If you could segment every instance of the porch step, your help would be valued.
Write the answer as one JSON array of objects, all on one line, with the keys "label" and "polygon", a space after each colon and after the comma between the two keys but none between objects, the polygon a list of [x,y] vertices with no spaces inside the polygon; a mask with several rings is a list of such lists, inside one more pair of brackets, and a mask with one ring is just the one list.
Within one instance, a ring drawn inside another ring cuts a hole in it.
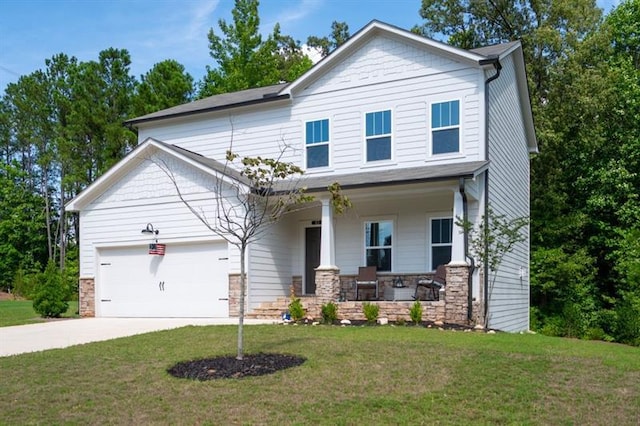
[{"label": "porch step", "polygon": [[[246,313],[246,318],[259,319],[281,319],[283,314],[289,310],[290,298],[283,297],[270,302],[265,302],[247,314]],[[308,312],[309,308],[309,301],[315,300],[314,297],[300,297],[303,306]]]},{"label": "porch step", "polygon": [[246,318],[257,319],[281,319],[283,313],[287,311],[290,300],[287,298],[279,298],[274,301],[262,303],[260,306],[254,309],[246,315]]}]

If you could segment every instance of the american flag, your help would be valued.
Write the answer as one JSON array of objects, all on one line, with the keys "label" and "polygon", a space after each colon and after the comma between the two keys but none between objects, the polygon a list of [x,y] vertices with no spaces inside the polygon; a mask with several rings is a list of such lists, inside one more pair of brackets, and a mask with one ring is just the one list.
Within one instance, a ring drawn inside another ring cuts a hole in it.
[{"label": "american flag", "polygon": [[166,244],[153,243],[149,245],[149,254],[156,255],[161,255],[163,256],[165,254]]}]

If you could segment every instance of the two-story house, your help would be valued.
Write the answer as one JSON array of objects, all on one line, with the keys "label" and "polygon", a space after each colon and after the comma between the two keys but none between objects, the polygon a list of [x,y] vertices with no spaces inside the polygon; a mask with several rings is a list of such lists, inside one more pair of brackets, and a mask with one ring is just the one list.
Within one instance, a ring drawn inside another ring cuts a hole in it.
[{"label": "two-story house", "polygon": [[[374,20],[298,79],[290,83],[214,96],[130,120],[139,133],[139,146],[67,205],[67,210],[80,213],[80,289],[81,315],[139,317],[224,317],[237,315],[240,262],[238,250],[210,231],[177,197],[175,186],[157,164],[165,164],[180,184],[182,195],[204,214],[213,214],[212,188],[221,180],[239,178],[222,166],[228,148],[243,156],[279,157],[304,168],[303,183],[318,201],[283,218],[247,249],[247,311],[288,297],[292,285],[315,313],[318,301],[336,300],[341,316],[356,315],[362,302],[355,301],[354,281],[360,266],[376,266],[379,285],[377,299],[388,317],[406,315],[412,300],[386,300],[387,289],[400,282],[413,289],[419,277],[432,275],[438,265],[446,265],[446,283],[436,297],[423,301],[426,318],[456,323],[483,322],[486,315],[489,327],[511,331],[529,329],[529,237],[506,254],[498,270],[484,273],[481,265],[472,266],[467,235],[457,223],[457,218],[480,223],[488,208],[511,219],[529,215],[529,155],[537,150],[521,44],[515,42],[467,51],[431,40]],[[326,187],[338,181],[354,206],[344,214],[334,215]],[[149,252],[149,243],[161,243]],[[495,284],[488,282],[495,272]],[[165,256],[157,255],[161,246]]]}]

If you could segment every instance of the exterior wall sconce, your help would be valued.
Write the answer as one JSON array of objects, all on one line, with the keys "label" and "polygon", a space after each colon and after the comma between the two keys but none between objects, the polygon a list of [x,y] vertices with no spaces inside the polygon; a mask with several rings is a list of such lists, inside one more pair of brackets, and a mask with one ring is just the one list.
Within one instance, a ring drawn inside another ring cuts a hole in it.
[{"label": "exterior wall sconce", "polygon": [[147,227],[141,231],[141,233],[146,234],[153,234],[157,235],[159,234],[159,230],[155,229],[151,223],[149,223],[145,226]]}]

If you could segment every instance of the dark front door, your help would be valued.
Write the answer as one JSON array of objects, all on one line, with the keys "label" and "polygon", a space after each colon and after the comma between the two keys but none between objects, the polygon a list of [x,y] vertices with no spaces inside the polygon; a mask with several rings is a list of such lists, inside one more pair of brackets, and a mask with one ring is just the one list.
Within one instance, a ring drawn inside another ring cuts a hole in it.
[{"label": "dark front door", "polygon": [[320,265],[320,251],[321,231],[321,227],[309,227],[305,229],[305,278],[304,293],[310,295],[314,295],[316,290],[315,279],[315,269]]}]

